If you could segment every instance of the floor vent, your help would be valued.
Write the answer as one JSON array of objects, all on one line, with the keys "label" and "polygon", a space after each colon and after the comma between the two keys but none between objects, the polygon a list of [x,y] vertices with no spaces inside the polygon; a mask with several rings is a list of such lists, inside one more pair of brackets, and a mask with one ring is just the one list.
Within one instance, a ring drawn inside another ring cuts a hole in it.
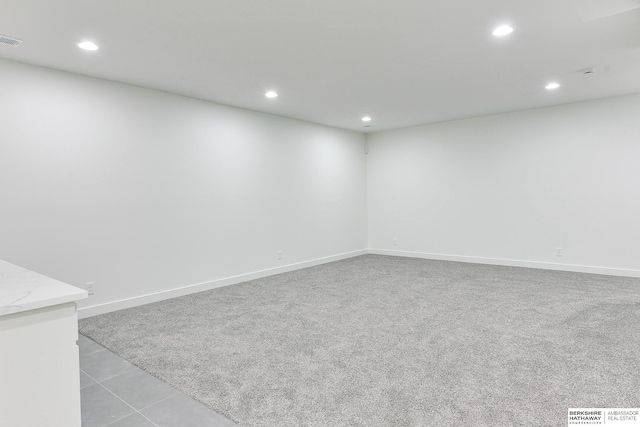
[{"label": "floor vent", "polygon": [[20,45],[23,41],[21,40],[6,36],[2,35],[0,35],[0,44],[2,44],[16,47]]}]

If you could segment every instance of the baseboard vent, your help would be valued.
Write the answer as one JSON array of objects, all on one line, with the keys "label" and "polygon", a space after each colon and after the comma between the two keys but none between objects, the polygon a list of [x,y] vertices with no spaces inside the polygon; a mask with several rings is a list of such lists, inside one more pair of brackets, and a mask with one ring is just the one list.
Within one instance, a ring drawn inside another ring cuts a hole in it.
[{"label": "baseboard vent", "polygon": [[0,35],[0,44],[16,47],[23,43],[23,40],[18,39],[3,35]]}]

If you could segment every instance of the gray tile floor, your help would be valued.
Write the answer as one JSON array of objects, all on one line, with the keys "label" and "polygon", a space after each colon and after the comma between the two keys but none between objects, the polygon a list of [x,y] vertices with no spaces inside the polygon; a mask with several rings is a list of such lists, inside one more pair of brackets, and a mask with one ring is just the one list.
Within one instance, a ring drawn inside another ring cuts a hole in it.
[{"label": "gray tile floor", "polygon": [[165,383],[157,379],[84,336],[79,335],[82,420],[82,427],[238,427],[234,423]]}]

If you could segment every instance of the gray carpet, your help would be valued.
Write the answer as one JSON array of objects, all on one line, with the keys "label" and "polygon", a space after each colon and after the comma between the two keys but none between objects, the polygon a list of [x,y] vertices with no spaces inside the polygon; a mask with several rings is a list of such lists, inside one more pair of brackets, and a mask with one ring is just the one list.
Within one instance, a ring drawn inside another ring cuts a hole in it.
[{"label": "gray carpet", "polygon": [[565,426],[568,407],[640,407],[640,279],[368,255],[81,320],[80,332],[243,426]]}]

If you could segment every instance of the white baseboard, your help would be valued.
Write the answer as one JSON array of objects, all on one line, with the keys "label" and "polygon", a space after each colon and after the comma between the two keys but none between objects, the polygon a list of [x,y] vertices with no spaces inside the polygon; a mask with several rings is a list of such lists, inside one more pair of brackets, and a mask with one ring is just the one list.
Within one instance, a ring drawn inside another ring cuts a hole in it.
[{"label": "white baseboard", "polygon": [[191,285],[155,293],[148,294],[78,309],[78,317],[81,319],[118,310],[160,301],[230,285],[309,267],[367,254],[367,249],[355,251],[311,260],[268,269]]},{"label": "white baseboard", "polygon": [[367,254],[372,254],[452,261],[471,263],[508,266],[544,269],[640,278],[640,270],[564,264],[532,261],[440,254],[370,248],[288,265],[205,282],[164,291],[77,309],[80,319],[132,307],[164,300],[248,281],[331,262]]},{"label": "white baseboard", "polygon": [[405,251],[391,250],[370,248],[368,253],[372,254],[396,256],[419,258],[437,260],[453,261],[469,263],[509,266],[575,272],[616,276],[633,277],[640,278],[640,270],[590,266],[543,262],[479,257],[429,253]]}]

